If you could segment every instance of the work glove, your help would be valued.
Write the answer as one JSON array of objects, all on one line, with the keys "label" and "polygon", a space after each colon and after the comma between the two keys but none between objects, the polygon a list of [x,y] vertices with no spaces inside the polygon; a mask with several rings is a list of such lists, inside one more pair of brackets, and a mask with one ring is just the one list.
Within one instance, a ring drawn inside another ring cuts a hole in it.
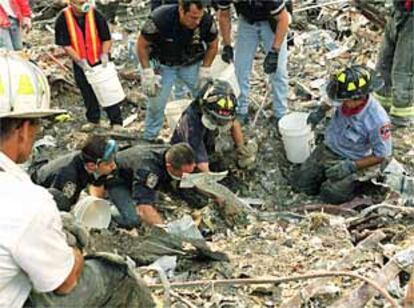
[{"label": "work glove", "polygon": [[161,86],[160,83],[160,77],[156,75],[153,69],[151,68],[147,68],[142,70],[142,77],[141,82],[144,93],[149,97],[155,97],[157,94]]},{"label": "work glove", "polygon": [[308,118],[307,119],[307,124],[311,125],[312,127],[313,128],[322,121],[326,114],[326,110],[322,109],[324,108],[319,107],[318,109],[309,114]]},{"label": "work glove", "polygon": [[27,33],[31,30],[32,26],[31,19],[30,17],[25,17],[22,19],[21,26],[26,32]]},{"label": "work glove", "polygon": [[271,74],[276,72],[277,71],[278,61],[279,52],[273,49],[272,50],[268,52],[265,59],[263,64],[264,72],[267,74]]},{"label": "work glove", "polygon": [[343,160],[340,162],[329,168],[325,171],[325,174],[328,179],[333,181],[337,181],[343,179],[348,176],[356,172],[357,171],[357,167],[355,162],[347,159],[348,160]]},{"label": "work glove", "polygon": [[202,89],[205,84],[211,79],[211,69],[212,68],[208,67],[201,66],[199,70],[198,80],[198,84],[197,85],[198,89]]},{"label": "work glove", "polygon": [[253,141],[251,141],[246,144],[241,145],[237,148],[237,152],[238,166],[243,169],[250,169],[254,164],[256,160],[256,157],[258,149],[257,143]]},{"label": "work glove", "polygon": [[104,68],[106,68],[108,64],[109,60],[109,56],[108,53],[102,53],[100,57],[101,63]]},{"label": "work glove", "polygon": [[71,213],[61,212],[60,214],[62,221],[63,226],[63,230],[66,234],[67,240],[68,245],[72,247],[76,247],[82,250],[84,248],[88,245],[89,239],[89,234],[87,230],[80,223],[76,221],[75,217]]},{"label": "work glove", "polygon": [[76,63],[82,70],[82,71],[86,73],[87,72],[91,72],[92,70],[92,68],[89,64],[86,59],[82,59],[76,62]]},{"label": "work glove", "polygon": [[223,47],[222,54],[221,56],[223,61],[230,64],[231,63],[232,63],[234,58],[234,54],[232,46],[228,45],[227,45]]}]

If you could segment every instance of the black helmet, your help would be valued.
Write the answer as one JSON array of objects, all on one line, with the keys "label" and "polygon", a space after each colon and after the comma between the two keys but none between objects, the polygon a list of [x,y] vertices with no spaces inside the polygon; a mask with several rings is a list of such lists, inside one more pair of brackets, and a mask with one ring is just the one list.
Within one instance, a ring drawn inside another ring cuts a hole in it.
[{"label": "black helmet", "polygon": [[208,82],[199,93],[199,99],[202,112],[212,119],[216,124],[220,126],[225,125],[235,117],[235,113],[237,102],[237,100],[232,87],[227,81],[215,79],[216,80],[209,80]]},{"label": "black helmet", "polygon": [[342,69],[336,74],[332,75],[327,86],[326,90],[328,97],[332,100],[337,100],[339,101],[351,99],[359,99],[363,98],[373,91],[381,87],[383,82],[377,73],[370,69],[359,65],[353,65],[353,66]]}]

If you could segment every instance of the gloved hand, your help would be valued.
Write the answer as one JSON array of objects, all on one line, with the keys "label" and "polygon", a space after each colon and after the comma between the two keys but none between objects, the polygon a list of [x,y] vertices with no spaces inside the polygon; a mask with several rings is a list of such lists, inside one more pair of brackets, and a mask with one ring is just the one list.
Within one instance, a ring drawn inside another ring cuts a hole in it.
[{"label": "gloved hand", "polygon": [[104,68],[107,67],[109,61],[109,57],[108,53],[102,53],[100,57],[100,58],[102,65]]},{"label": "gloved hand", "polygon": [[357,167],[355,162],[347,159],[348,160],[343,160],[340,162],[329,168],[325,171],[325,174],[328,179],[333,181],[337,181],[342,179],[356,172],[357,171]]},{"label": "gloved hand", "polygon": [[157,76],[152,68],[147,68],[142,70],[142,77],[141,82],[143,90],[146,95],[150,97],[154,97],[157,95],[158,91],[160,88],[160,78]]},{"label": "gloved hand", "polygon": [[251,141],[246,144],[244,144],[238,147],[237,150],[238,166],[243,169],[250,169],[254,164],[256,160],[256,157],[258,149],[257,143],[253,141]]},{"label": "gloved hand", "polygon": [[315,127],[318,123],[322,121],[326,114],[326,110],[322,109],[324,108],[319,107],[318,109],[309,114],[308,118],[307,119],[307,124],[312,125],[310,126]]},{"label": "gloved hand", "polygon": [[199,70],[198,80],[198,84],[197,85],[198,89],[202,89],[205,84],[210,80],[211,76],[211,69],[212,68],[208,67],[201,66]]},{"label": "gloved hand", "polygon": [[277,71],[278,61],[279,52],[273,49],[272,50],[268,52],[265,59],[263,64],[264,72],[267,74],[271,74],[276,72]]},{"label": "gloved hand", "polygon": [[22,20],[21,24],[22,28],[26,31],[27,34],[31,29],[32,27],[31,18],[29,17],[24,17]]},{"label": "gloved hand", "polygon": [[77,222],[75,218],[71,213],[61,212],[60,214],[62,221],[63,226],[63,230],[66,234],[68,246],[75,247],[82,249],[88,245],[89,237],[89,233],[81,224]]},{"label": "gloved hand", "polygon": [[81,59],[81,60],[76,62],[76,63],[83,71],[84,72],[88,72],[92,71],[92,67],[89,64],[86,59]]},{"label": "gloved hand", "polygon": [[223,47],[222,54],[221,56],[223,61],[230,64],[232,61],[233,63],[234,55],[234,54],[232,46],[228,45],[227,45]]}]

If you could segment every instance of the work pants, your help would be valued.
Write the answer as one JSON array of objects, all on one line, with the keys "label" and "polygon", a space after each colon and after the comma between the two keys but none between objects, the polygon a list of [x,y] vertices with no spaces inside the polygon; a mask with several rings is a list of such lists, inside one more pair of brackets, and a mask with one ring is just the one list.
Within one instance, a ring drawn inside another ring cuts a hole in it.
[{"label": "work pants", "polygon": [[378,93],[384,97],[390,97],[391,108],[390,113],[392,120],[395,124],[407,124],[414,123],[414,53],[412,52],[414,49],[414,13],[408,16],[405,16],[397,10],[388,22],[385,30],[384,37],[377,65],[377,69],[382,75],[385,81],[385,86]]},{"label": "work pants", "polygon": [[119,307],[154,307],[150,292],[143,282],[135,278],[119,265],[113,264],[100,260],[90,259],[92,260],[86,260],[79,280],[75,288],[68,295],[57,295],[53,292],[45,293],[38,293],[32,292],[30,298],[31,306],[36,307]]},{"label": "work pants", "polygon": [[180,80],[188,87],[194,98],[197,94],[197,86],[200,63],[197,63],[189,66],[174,66],[160,65],[161,83],[161,88],[156,97],[152,97],[148,99],[145,121],[144,139],[148,140],[152,140],[156,139],[162,127],[164,119],[164,111],[173,86],[176,82],[176,80]]},{"label": "work pants", "polygon": [[291,174],[290,181],[292,186],[296,191],[303,192],[310,195],[320,195],[321,199],[328,203],[335,204],[343,203],[351,200],[356,196],[358,187],[357,174],[355,173],[348,176],[338,181],[332,181],[326,178],[325,174],[325,170],[344,159],[331,151],[326,145],[320,144],[311,154],[309,158],[296,170]]},{"label": "work pants", "polygon": [[[266,54],[271,50],[275,35],[270,26],[268,21],[256,22],[252,24],[248,22],[241,16],[239,19],[238,28],[235,46],[235,70],[240,89],[240,94],[238,100],[237,114],[244,116],[248,114],[248,104],[249,90],[250,86],[249,82],[253,61],[255,57],[259,43],[262,42]],[[286,38],[280,49],[278,61],[278,65],[276,73],[270,74],[269,79],[272,89],[273,98],[272,103],[274,115],[278,119],[284,116],[287,111],[288,81],[287,62],[288,55]]]},{"label": "work pants", "polygon": [[[80,89],[81,93],[86,109],[86,117],[89,122],[97,124],[99,123],[101,114],[100,111],[100,106],[97,98],[90,84],[89,84],[83,71],[78,65],[74,64],[74,75],[76,83]],[[120,105],[123,102],[119,102],[118,104],[104,108],[110,121],[110,125],[122,125],[123,123],[122,115]]]},{"label": "work pants", "polygon": [[11,17],[9,17],[10,25],[11,23],[10,27],[6,28],[0,27],[0,48],[4,48],[8,50],[20,50],[23,48],[21,34],[21,29],[19,21],[15,18]]}]

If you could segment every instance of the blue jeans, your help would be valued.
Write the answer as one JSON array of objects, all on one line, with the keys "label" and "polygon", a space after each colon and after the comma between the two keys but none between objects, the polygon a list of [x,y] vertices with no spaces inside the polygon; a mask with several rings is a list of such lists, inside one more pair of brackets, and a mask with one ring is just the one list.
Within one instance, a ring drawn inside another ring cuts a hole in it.
[{"label": "blue jeans", "polygon": [[[235,48],[235,70],[240,88],[240,95],[238,101],[238,108],[237,113],[241,115],[246,115],[248,111],[249,80],[253,62],[259,42],[262,42],[264,49],[266,53],[271,50],[274,39],[274,34],[270,26],[268,21],[257,22],[250,24],[240,15]],[[275,117],[279,119],[287,112],[288,79],[287,66],[287,59],[288,55],[287,48],[287,40],[285,39],[280,50],[278,62],[278,67],[276,73],[270,74],[269,78],[272,88],[273,102],[272,104]]]},{"label": "blue jeans", "polygon": [[171,90],[177,79],[181,80],[190,90],[193,96],[195,97],[197,93],[197,85],[200,62],[189,66],[184,67],[180,66],[171,66],[161,65],[160,70],[162,79],[161,82],[161,88],[157,96],[149,99],[147,103],[147,107],[145,121],[144,139],[149,140],[154,140],[158,135],[162,127],[164,119],[164,110],[171,92]]},{"label": "blue jeans", "polygon": [[18,20],[14,18],[10,17],[9,18],[11,24],[9,28],[4,28],[0,27],[0,48],[4,48],[8,50],[21,50],[23,47],[22,42],[20,25]]},{"label": "blue jeans", "polygon": [[132,197],[131,192],[127,184],[121,181],[113,185],[110,185],[107,189],[109,198],[114,204],[118,210],[121,216],[113,216],[114,220],[122,227],[127,229],[131,229],[139,226],[139,218],[136,212],[136,203]]}]

